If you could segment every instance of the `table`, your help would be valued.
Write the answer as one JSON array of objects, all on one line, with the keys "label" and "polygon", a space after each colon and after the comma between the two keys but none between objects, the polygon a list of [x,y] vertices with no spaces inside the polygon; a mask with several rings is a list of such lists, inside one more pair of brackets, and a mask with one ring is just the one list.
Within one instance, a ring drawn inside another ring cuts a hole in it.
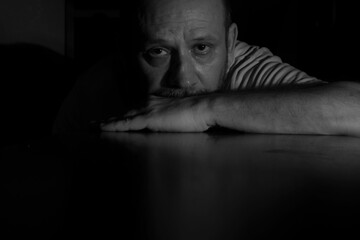
[{"label": "table", "polygon": [[25,145],[8,146],[1,150],[1,171],[3,190],[6,202],[4,206],[5,226],[9,233],[42,235],[57,237],[108,237],[113,236],[134,239],[255,239],[267,237],[290,239],[301,239],[311,237],[343,237],[355,235],[359,226],[360,201],[360,138],[337,136],[277,135],[246,134],[222,131],[203,133],[118,133],[84,134],[52,137]]}]

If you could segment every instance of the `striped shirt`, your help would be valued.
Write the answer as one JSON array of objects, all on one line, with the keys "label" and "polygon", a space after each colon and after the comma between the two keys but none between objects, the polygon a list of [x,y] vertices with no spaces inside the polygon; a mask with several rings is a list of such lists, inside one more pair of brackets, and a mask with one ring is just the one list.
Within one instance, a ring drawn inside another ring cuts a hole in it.
[{"label": "striped shirt", "polygon": [[244,42],[237,41],[235,49],[235,58],[234,62],[228,71],[227,78],[225,85],[228,89],[237,90],[271,88],[287,85],[314,84],[321,83],[325,83],[325,82],[313,77],[308,76],[305,72],[301,71],[286,63],[283,63],[279,57],[272,54],[269,49],[264,47],[252,46]]}]

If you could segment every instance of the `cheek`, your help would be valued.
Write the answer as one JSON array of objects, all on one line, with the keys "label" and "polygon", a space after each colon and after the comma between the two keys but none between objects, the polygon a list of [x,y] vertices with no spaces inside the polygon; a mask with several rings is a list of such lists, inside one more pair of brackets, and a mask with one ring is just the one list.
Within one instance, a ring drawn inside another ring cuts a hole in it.
[{"label": "cheek", "polygon": [[138,58],[138,64],[139,62],[140,69],[144,75],[148,84],[150,92],[156,90],[161,87],[161,82],[166,72],[166,66],[156,67],[155,67],[151,65],[141,56],[139,57]]},{"label": "cheek", "polygon": [[198,76],[203,86],[206,90],[213,91],[218,90],[219,86],[220,86],[223,79],[224,72],[226,68],[226,54],[217,54],[215,58],[210,62],[206,64],[197,64],[196,68],[198,73]]}]

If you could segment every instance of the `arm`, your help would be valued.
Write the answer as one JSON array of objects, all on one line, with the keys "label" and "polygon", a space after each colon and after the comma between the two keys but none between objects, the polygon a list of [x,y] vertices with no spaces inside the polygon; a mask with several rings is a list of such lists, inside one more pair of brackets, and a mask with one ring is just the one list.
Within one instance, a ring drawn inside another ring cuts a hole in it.
[{"label": "arm", "polygon": [[215,123],[220,126],[249,132],[266,133],[303,134],[355,135],[360,136],[360,84],[349,82],[339,82],[311,88],[289,90],[283,91],[279,90],[256,92],[241,94],[236,93],[220,95],[215,97],[211,107],[213,112]]},{"label": "arm", "polygon": [[360,85],[352,82],[339,82],[311,88],[287,90],[265,90],[246,92],[215,93],[201,96],[172,99],[165,99],[159,98],[153,99],[147,108],[127,114],[125,119],[116,120],[102,125],[102,131],[121,131],[138,130],[146,128],[155,131],[191,132],[204,131],[211,127],[216,125],[226,128],[248,132],[290,134],[319,134],[342,135],[353,135],[360,136]]}]

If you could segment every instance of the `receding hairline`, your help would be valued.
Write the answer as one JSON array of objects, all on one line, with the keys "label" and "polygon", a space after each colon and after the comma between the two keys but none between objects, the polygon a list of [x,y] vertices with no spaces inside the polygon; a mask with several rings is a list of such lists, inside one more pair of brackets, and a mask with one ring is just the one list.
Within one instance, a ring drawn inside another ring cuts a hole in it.
[{"label": "receding hairline", "polygon": [[[227,31],[228,29],[232,23],[231,14],[231,9],[229,0],[220,0],[222,3],[223,8],[224,12],[224,24]],[[136,0],[136,8],[135,12],[136,16],[136,21],[138,25],[141,21],[145,11],[146,6],[146,2],[151,0]]]},{"label": "receding hairline", "polygon": [[[132,46],[132,48],[125,48],[126,50],[121,51],[129,51],[134,48],[138,48],[142,44],[142,40],[145,34],[141,26],[140,19],[140,15],[141,11],[145,12],[145,8],[144,3],[149,0],[132,0],[130,1],[126,1],[122,6],[120,10],[120,14],[121,18],[120,22],[119,31],[121,31],[119,35],[120,40],[119,41],[126,45]],[[224,18],[225,36],[225,40],[227,44],[229,28],[232,24],[230,3],[229,0],[220,0],[223,4],[224,14],[225,12]],[[125,32],[131,37],[125,37],[127,38],[122,37]]]}]

